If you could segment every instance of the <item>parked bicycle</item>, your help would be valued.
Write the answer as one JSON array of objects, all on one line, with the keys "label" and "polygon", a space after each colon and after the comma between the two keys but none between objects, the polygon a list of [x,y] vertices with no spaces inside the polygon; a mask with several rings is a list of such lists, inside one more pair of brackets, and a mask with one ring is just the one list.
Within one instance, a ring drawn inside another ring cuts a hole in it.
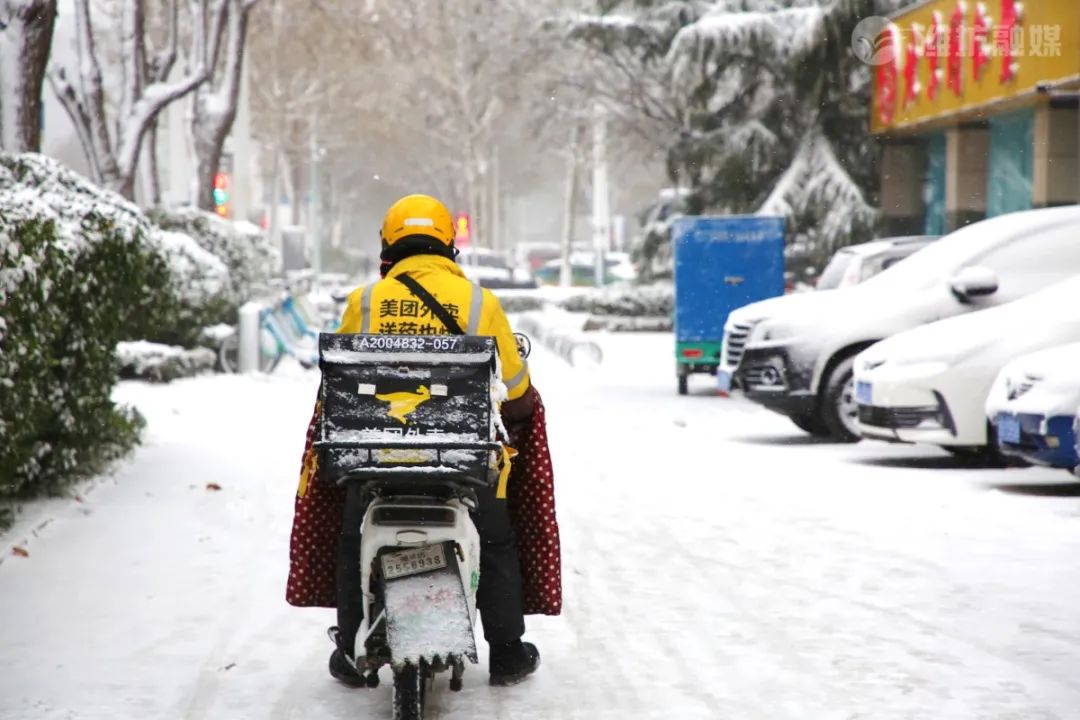
[{"label": "parked bicycle", "polygon": [[[311,325],[293,296],[287,295],[273,305],[263,308],[259,316],[259,370],[267,373],[274,372],[284,357],[294,357],[306,370],[318,365],[318,330]],[[237,372],[239,367],[239,333],[235,330],[223,339],[219,347],[219,365],[224,372]]]}]

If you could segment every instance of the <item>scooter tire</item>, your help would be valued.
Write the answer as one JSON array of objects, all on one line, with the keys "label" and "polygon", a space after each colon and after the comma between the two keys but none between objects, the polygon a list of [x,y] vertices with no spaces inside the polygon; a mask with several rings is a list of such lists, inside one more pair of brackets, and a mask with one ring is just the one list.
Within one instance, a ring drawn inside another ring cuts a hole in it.
[{"label": "scooter tire", "polygon": [[423,668],[411,663],[407,663],[394,671],[393,692],[393,720],[422,720],[424,712],[426,674]]}]

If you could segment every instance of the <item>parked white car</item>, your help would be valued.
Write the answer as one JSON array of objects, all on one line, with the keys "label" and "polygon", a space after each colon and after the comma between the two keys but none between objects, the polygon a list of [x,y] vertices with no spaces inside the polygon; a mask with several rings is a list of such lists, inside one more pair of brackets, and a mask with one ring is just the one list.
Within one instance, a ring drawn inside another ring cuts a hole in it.
[{"label": "parked white car", "polygon": [[[922,326],[890,337],[858,355],[855,361],[855,391],[860,432],[862,436],[903,442],[925,442],[945,447],[997,451],[986,420],[986,401],[993,382],[1004,365],[1021,355],[1080,340],[1080,274],[1052,287],[1009,304]],[[1044,257],[1046,265],[1055,260]]]},{"label": "parked white car", "polygon": [[[1074,449],[1078,458],[1080,458],[1080,408],[1078,408],[1074,421],[1073,430],[1075,440]],[[1079,477],[1080,477],[1080,465],[1079,465],[1073,469],[1073,473]]]},{"label": "parked white car", "polygon": [[853,381],[853,357],[877,341],[923,324],[1007,303],[1080,273],[1080,206],[1069,206],[1013,213],[985,220],[953,232],[863,283],[842,289],[788,295],[752,304],[731,313],[726,324],[721,372],[734,373],[735,382],[749,399],[788,416],[805,431],[846,440],[858,440],[859,431]]},{"label": "parked white car", "polygon": [[880,239],[849,246],[836,251],[823,271],[814,287],[818,290],[827,290],[853,286],[866,281],[937,240],[938,236],[905,236]]},{"label": "parked white car", "polygon": [[498,289],[531,289],[538,286],[531,272],[526,269],[512,267],[503,255],[486,248],[466,248],[461,250],[457,258],[458,263],[467,278],[485,288]]},{"label": "parked white car", "polygon": [[995,428],[998,445],[1002,452],[1034,463],[1067,469],[1077,468],[1080,463],[1077,454],[1074,424],[1080,403],[1080,341],[1022,356],[1006,364],[995,380],[987,399],[986,415]]}]

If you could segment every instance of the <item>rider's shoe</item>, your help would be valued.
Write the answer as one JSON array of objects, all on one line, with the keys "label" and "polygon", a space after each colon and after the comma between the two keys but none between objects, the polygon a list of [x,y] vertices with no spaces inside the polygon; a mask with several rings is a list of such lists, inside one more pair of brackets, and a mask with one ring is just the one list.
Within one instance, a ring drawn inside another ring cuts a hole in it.
[{"label": "rider's shoe", "polygon": [[341,649],[335,649],[329,659],[329,672],[336,679],[347,686],[357,688],[365,686],[365,681],[363,677],[349,661]]},{"label": "rider's shoe", "polygon": [[529,675],[536,671],[540,664],[540,657],[537,649],[533,644],[516,640],[509,643],[490,646],[489,665],[490,684],[496,686],[510,686],[521,682]]}]

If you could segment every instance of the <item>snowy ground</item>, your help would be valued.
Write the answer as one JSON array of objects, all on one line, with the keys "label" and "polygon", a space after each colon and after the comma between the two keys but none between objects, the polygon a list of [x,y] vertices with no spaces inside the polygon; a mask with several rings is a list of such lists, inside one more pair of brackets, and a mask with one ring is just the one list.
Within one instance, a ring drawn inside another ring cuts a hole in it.
[{"label": "snowy ground", "polygon": [[[562,618],[529,619],[529,637],[541,647],[544,664],[537,676],[515,689],[490,689],[483,666],[467,672],[465,692],[451,694],[442,677],[428,707],[435,718],[577,718],[1008,719],[1080,718],[1080,491],[1065,473],[1042,470],[964,470],[937,450],[881,445],[839,446],[810,442],[783,419],[741,401],[713,397],[702,378],[698,395],[676,396],[669,336],[607,337],[603,374],[575,370],[536,348],[533,373],[548,402],[564,540],[566,611]],[[283,602],[288,534],[302,437],[318,375],[294,370],[267,378],[208,377],[161,386],[124,384],[117,393],[147,413],[149,439],[132,460],[79,501],[54,502],[30,512],[0,544],[0,719],[108,718],[183,719],[390,718],[390,688],[352,692],[333,683],[325,672],[331,611],[292,609]],[[9,554],[13,543],[28,549],[28,558]],[[34,535],[44,517],[55,519]]]}]

